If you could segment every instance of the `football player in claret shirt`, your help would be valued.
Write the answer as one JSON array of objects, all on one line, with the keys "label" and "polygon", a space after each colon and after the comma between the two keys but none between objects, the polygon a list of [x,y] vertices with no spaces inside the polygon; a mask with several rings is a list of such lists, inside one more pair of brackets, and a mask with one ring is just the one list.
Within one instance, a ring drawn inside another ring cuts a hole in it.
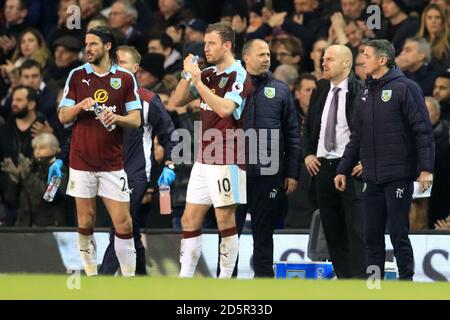
[{"label": "football player in claret shirt", "polygon": [[[59,119],[63,124],[74,122],[70,151],[69,169],[69,178],[67,193],[75,198],[78,222],[78,242],[81,258],[87,275],[97,275],[96,243],[93,234],[93,227],[95,223],[95,199],[97,195],[101,197],[110,215],[116,232],[115,239],[115,249],[123,276],[135,276],[136,254],[133,238],[132,222],[129,210],[129,189],[122,156],[123,128],[138,128],[141,124],[140,110],[141,106],[136,82],[132,74],[116,64],[116,44],[112,32],[106,27],[100,26],[88,30],[85,40],[85,52],[87,63],[72,70],[68,77],[60,104]],[[97,103],[106,113],[103,119],[104,126],[94,114],[94,107]],[[105,127],[116,125],[115,130],[109,131]]]},{"label": "football player in claret shirt", "polygon": [[[169,103],[177,107],[182,107],[197,97],[201,98],[201,108],[200,113],[202,128],[202,137],[206,137],[211,132],[221,132],[212,142],[206,138],[200,142],[200,151],[191,173],[186,196],[186,207],[182,218],[183,238],[181,242],[180,257],[181,266],[180,277],[193,277],[201,252],[201,227],[209,207],[213,204],[222,241],[220,247],[220,278],[230,278],[235,265],[239,248],[235,217],[236,206],[240,203],[246,203],[246,175],[237,156],[237,145],[226,134],[227,130],[239,129],[241,125],[240,118],[248,98],[252,92],[252,86],[250,78],[240,62],[234,59],[232,51],[234,46],[234,33],[230,27],[222,23],[217,23],[209,26],[205,34],[205,53],[207,61],[215,66],[201,71],[196,64],[191,63],[192,55],[188,56],[184,62],[184,71],[192,75],[191,80],[182,79],[178,85]],[[207,154],[213,143],[220,147],[215,149],[214,155]]]}]

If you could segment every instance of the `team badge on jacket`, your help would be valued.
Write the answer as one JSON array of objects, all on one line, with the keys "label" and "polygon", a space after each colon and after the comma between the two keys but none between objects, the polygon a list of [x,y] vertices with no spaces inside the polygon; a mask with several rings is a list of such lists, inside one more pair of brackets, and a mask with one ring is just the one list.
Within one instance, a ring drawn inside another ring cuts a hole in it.
[{"label": "team badge on jacket", "polygon": [[121,78],[111,78],[110,80],[110,84],[112,88],[117,90],[118,89],[121,87]]},{"label": "team badge on jacket", "polygon": [[264,93],[266,97],[271,99],[271,98],[275,97],[275,88],[271,87],[265,87],[264,89]]},{"label": "team badge on jacket", "polygon": [[383,90],[381,96],[382,101],[384,102],[388,102],[391,98],[392,94],[392,90]]},{"label": "team badge on jacket", "polygon": [[228,81],[228,78],[226,77],[222,77],[219,83],[219,88],[223,89],[226,85]]}]

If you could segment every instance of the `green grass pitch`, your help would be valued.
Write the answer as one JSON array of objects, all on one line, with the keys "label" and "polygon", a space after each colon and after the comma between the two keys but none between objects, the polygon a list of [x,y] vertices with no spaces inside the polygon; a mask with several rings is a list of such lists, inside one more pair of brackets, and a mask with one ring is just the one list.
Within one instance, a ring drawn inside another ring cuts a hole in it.
[{"label": "green grass pitch", "polygon": [[[331,299],[450,299],[450,284],[445,282],[433,283],[415,283],[395,281],[382,281],[380,289],[368,289],[366,281],[322,280],[306,280],[292,279],[288,280],[272,279],[238,280],[224,280],[205,278],[183,279],[167,277],[140,277],[132,278],[110,277],[89,277],[82,276],[77,280],[69,275],[40,275],[2,274],[0,278],[0,299],[113,299],[200,300],[237,300],[246,299],[257,300],[261,299],[278,300]],[[67,282],[73,287],[79,284],[81,289],[68,289]]]}]

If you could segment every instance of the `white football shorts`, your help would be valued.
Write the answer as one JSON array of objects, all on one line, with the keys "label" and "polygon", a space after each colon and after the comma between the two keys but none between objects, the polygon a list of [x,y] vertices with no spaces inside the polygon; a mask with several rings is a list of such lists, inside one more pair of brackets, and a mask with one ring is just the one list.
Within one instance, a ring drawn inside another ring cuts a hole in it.
[{"label": "white football shorts", "polygon": [[105,172],[100,172],[82,171],[69,168],[69,179],[66,193],[71,196],[81,198],[93,198],[99,196],[122,202],[129,202],[130,200],[127,176],[124,170]]},{"label": "white football shorts", "polygon": [[212,165],[196,162],[192,169],[187,190],[186,201],[190,203],[197,204],[213,205],[216,208],[236,204],[246,204],[246,172],[234,164],[226,165]]}]

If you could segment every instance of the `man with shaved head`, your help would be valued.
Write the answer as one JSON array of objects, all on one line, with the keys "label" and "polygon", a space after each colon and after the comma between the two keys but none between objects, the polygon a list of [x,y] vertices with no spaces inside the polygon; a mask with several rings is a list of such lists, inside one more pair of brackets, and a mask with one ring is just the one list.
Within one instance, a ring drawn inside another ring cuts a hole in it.
[{"label": "man with shaved head", "polygon": [[365,249],[363,233],[362,191],[363,185],[359,178],[362,169],[359,164],[354,168],[346,190],[342,192],[335,189],[333,180],[336,174],[336,170],[349,140],[352,129],[351,123],[354,99],[362,87],[352,71],[352,53],[348,47],[341,45],[333,45],[326,49],[323,59],[323,78],[317,82],[317,87],[311,95],[310,106],[305,122],[304,131],[304,161],[308,171],[315,183],[319,208],[324,231],[334,271],[338,278],[364,278],[366,270]]},{"label": "man with shaved head", "polygon": [[[281,205],[285,194],[290,194],[296,189],[299,176],[300,162],[300,142],[297,115],[289,87],[284,83],[276,79],[270,70],[270,52],[269,45],[264,40],[254,39],[244,44],[242,56],[245,63],[247,72],[251,77],[254,89],[251,101],[243,118],[243,126],[247,133],[256,130],[259,148],[258,152],[247,145],[247,160],[256,157],[255,161],[247,161],[246,171],[247,177],[247,212],[251,213],[253,243],[253,267],[255,277],[274,277],[273,262],[273,235],[277,222]],[[264,154],[271,155],[270,161],[264,158]]]}]

